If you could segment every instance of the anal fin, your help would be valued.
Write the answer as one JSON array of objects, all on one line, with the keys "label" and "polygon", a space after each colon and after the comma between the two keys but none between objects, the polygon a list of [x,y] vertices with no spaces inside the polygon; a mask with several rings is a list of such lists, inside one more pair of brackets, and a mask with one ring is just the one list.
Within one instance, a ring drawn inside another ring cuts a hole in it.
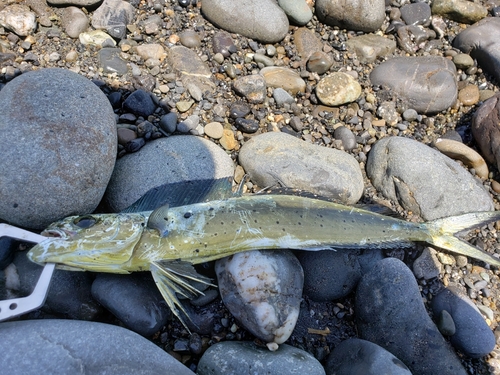
[{"label": "anal fin", "polygon": [[188,314],[178,299],[177,294],[190,299],[198,295],[203,295],[204,293],[194,286],[193,282],[201,283],[210,286],[214,286],[209,278],[198,274],[191,263],[182,261],[155,261],[150,264],[150,270],[157,286],[170,309],[188,331],[190,331],[185,322],[181,316],[181,312],[190,320],[191,320]]}]

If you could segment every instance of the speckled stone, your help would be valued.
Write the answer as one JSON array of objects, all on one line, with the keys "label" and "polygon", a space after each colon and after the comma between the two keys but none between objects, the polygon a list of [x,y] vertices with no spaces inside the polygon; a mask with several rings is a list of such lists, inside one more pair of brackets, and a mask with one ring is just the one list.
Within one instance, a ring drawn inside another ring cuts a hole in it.
[{"label": "speckled stone", "polygon": [[264,78],[267,86],[275,88],[280,87],[294,95],[300,92],[305,92],[306,84],[305,82],[296,71],[288,68],[280,67],[266,67],[261,69],[260,73]]},{"label": "speckled stone", "polygon": [[355,101],[361,95],[361,86],[351,75],[341,72],[334,72],[319,81],[316,87],[316,94],[319,100],[324,104],[330,106],[336,106]]},{"label": "speckled stone", "polygon": [[338,26],[349,30],[371,32],[375,31],[381,27],[385,17],[385,0],[350,0],[347,7],[345,2],[341,1],[321,0],[317,0],[315,4],[316,14],[319,20],[324,23],[331,26]]},{"label": "speckled stone", "polygon": [[0,11],[0,25],[10,30],[14,31],[17,35],[22,36],[26,36],[35,31],[36,27],[36,17],[35,13],[31,12],[29,7],[25,5],[19,4],[11,4],[6,7]]},{"label": "speckled stone", "polygon": [[463,105],[470,106],[476,104],[479,100],[479,90],[477,86],[472,84],[466,86],[460,90],[459,90],[458,94],[458,98]]},{"label": "speckled stone", "polygon": [[481,5],[470,1],[462,0],[434,0],[432,3],[432,14],[441,15],[458,22],[467,23],[474,23],[486,17],[488,13],[487,9]]}]

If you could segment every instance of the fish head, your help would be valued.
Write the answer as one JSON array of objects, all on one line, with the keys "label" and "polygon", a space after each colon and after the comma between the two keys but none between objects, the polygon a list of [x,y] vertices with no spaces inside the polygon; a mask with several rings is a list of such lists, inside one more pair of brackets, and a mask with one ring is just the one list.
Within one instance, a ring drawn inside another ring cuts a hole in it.
[{"label": "fish head", "polygon": [[28,258],[35,263],[58,263],[58,268],[76,270],[85,270],[101,272],[123,272],[123,265],[132,257],[134,248],[141,237],[145,224],[145,215],[134,213],[136,214],[97,214],[68,217],[52,224],[40,234],[48,238],[34,246],[28,253]]}]

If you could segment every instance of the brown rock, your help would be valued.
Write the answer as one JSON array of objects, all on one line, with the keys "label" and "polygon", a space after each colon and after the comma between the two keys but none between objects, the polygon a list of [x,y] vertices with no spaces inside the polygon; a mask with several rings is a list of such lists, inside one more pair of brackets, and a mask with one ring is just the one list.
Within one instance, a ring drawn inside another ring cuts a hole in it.
[{"label": "brown rock", "polygon": [[435,144],[435,147],[441,152],[451,158],[459,160],[469,167],[474,169],[477,176],[483,179],[488,179],[489,171],[485,161],[481,155],[474,150],[462,143],[454,140],[448,139],[438,139]]},{"label": "brown rock", "polygon": [[470,106],[475,104],[479,101],[480,95],[478,87],[475,85],[468,85],[459,91],[458,96],[458,100],[465,105]]},{"label": "brown rock", "polygon": [[117,131],[118,144],[124,145],[126,144],[137,137],[136,133],[132,130],[127,128],[118,128]]},{"label": "brown rock", "polygon": [[304,80],[300,76],[297,72],[291,69],[280,67],[265,67],[259,73],[264,77],[267,86],[275,88],[280,87],[294,95],[300,92],[305,92],[306,84]]},{"label": "brown rock", "polygon": [[484,158],[489,162],[497,166],[500,166],[500,92],[484,102],[475,113],[472,119],[472,133],[481,151]]},{"label": "brown rock", "polygon": [[322,50],[323,44],[319,38],[311,31],[304,27],[296,30],[294,34],[294,43],[297,49],[298,53],[303,60],[307,60],[313,53]]}]

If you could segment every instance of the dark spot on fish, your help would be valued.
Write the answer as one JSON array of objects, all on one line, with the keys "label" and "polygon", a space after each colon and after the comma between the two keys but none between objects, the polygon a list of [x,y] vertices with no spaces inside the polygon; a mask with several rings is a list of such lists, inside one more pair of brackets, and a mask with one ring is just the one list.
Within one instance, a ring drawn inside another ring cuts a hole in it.
[{"label": "dark spot on fish", "polygon": [[199,253],[200,250],[199,249],[195,249],[195,253]]},{"label": "dark spot on fish", "polygon": [[184,218],[189,218],[193,215],[192,214],[191,212],[187,212],[184,214]]},{"label": "dark spot on fish", "polygon": [[80,228],[85,229],[89,228],[96,224],[97,220],[93,217],[89,215],[85,215],[87,216],[82,216],[77,218],[73,220],[73,224],[74,224]]},{"label": "dark spot on fish", "polygon": [[13,205],[14,208],[17,208],[18,206],[17,202],[16,204],[15,202]]},{"label": "dark spot on fish", "polygon": [[285,228],[282,228],[282,231],[285,232],[286,232]]},{"label": "dark spot on fish", "polygon": [[257,219],[256,220],[255,218],[254,223],[257,223]]},{"label": "dark spot on fish", "polygon": [[214,209],[215,208],[211,207],[210,206],[209,211],[213,211]]},{"label": "dark spot on fish", "polygon": [[320,227],[323,228],[324,227],[323,224],[320,224]]},{"label": "dark spot on fish", "polygon": [[225,222],[221,221],[221,225],[224,225],[224,223]]},{"label": "dark spot on fish", "polygon": [[279,224],[279,221],[276,221],[276,224]]},{"label": "dark spot on fish", "polygon": [[301,222],[298,222],[299,227],[301,224],[302,226]]}]

